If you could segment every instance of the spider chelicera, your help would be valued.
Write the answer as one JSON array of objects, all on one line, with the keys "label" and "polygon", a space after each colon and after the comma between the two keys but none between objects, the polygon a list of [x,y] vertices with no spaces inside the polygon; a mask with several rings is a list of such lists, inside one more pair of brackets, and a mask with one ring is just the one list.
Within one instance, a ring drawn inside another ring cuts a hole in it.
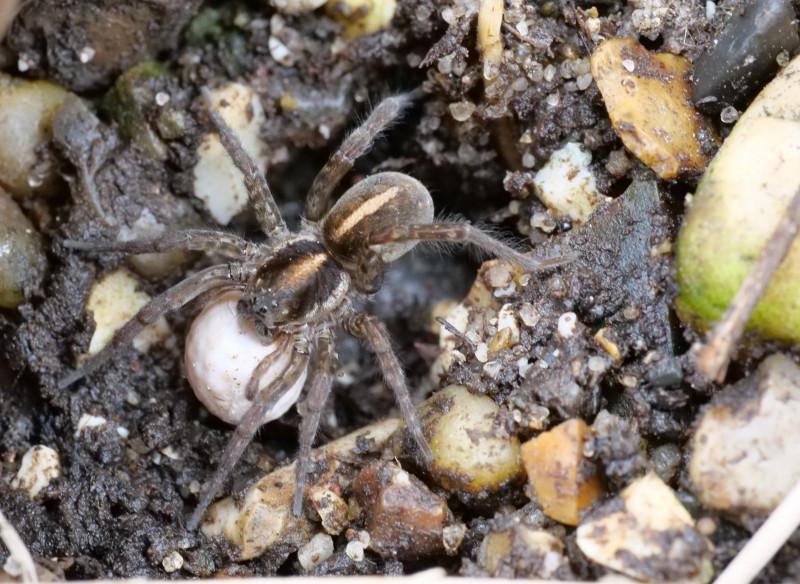
[{"label": "spider chelicera", "polygon": [[379,289],[386,267],[423,240],[466,243],[531,271],[562,263],[563,259],[538,262],[471,225],[463,222],[435,222],[432,197],[420,181],[399,172],[383,172],[369,176],[346,191],[334,204],[332,195],[338,183],[383,130],[394,121],[413,98],[411,93],[384,98],[361,125],[348,136],[313,181],[305,206],[305,221],[297,233],[290,232],[275,203],[265,177],[214,108],[208,89],[202,91],[210,119],[235,166],[243,173],[250,205],[265,236],[265,242],[255,243],[226,232],[211,230],[169,231],[152,238],[122,242],[64,242],[65,247],[95,251],[114,251],[133,254],[160,252],[175,248],[213,252],[228,261],[201,270],[149,301],[102,350],[60,381],[64,388],[96,370],[163,313],[180,308],[196,298],[236,293],[234,305],[238,318],[247,322],[266,341],[275,343],[275,349],[256,366],[246,385],[244,415],[231,420],[238,425],[222,456],[222,462],[206,486],[186,527],[194,530],[259,426],[277,409],[281,413],[296,400],[306,378],[307,393],[300,429],[294,513],[300,515],[312,444],[324,404],[332,386],[335,357],[335,328],[364,339],[374,355],[424,459],[433,457],[410,398],[403,371],[382,322],[354,307]]}]

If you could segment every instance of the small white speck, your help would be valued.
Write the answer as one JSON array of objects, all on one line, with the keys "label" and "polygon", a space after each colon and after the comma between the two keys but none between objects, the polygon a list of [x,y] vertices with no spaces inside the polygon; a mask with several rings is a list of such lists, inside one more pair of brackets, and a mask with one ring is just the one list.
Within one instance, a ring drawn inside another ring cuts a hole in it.
[{"label": "small white speck", "polygon": [[629,59],[626,59],[622,61],[622,66],[629,72],[633,72],[635,68],[635,64],[633,60]]},{"label": "small white speck", "polygon": [[479,343],[475,349],[475,355],[479,362],[485,363],[488,359],[488,345],[485,343]]},{"label": "small white speck", "polygon": [[155,98],[155,103],[159,106],[163,106],[167,104],[170,100],[170,95],[166,92],[161,91],[156,93]]},{"label": "small white speck", "polygon": [[325,124],[321,124],[318,128],[318,130],[321,136],[326,140],[330,139],[331,132],[330,128]]},{"label": "small white speck", "polygon": [[118,426],[116,430],[118,435],[124,439],[128,438],[130,433],[128,429],[122,426]]},{"label": "small white speck", "polygon": [[707,0],[705,4],[705,11],[707,20],[711,20],[715,17],[717,7],[716,3],[712,0]]},{"label": "small white speck", "polygon": [[107,423],[107,419],[103,417],[84,413],[80,418],[74,435],[76,439],[85,430],[91,428],[98,428],[103,426]]},{"label": "small white speck", "polygon": [[364,560],[364,548],[363,544],[359,541],[352,541],[347,544],[345,551],[347,556],[351,558],[354,562],[360,562]]},{"label": "small white speck", "polygon": [[90,62],[94,57],[96,52],[91,46],[87,46],[82,48],[79,54],[79,59],[81,63],[85,64]]},{"label": "small white speck", "polygon": [[577,315],[573,312],[568,312],[563,314],[559,317],[557,327],[559,335],[563,338],[570,338],[575,334],[577,322]]},{"label": "small white speck", "polygon": [[497,360],[493,360],[488,362],[483,366],[483,370],[485,374],[489,377],[493,379],[497,378],[501,370],[501,363]]},{"label": "small white speck", "polygon": [[183,565],[184,560],[180,553],[176,551],[173,551],[163,559],[162,566],[166,573],[171,573],[180,569]]},{"label": "small white speck", "polygon": [[591,356],[588,361],[588,369],[594,372],[601,373],[605,371],[607,367],[604,359],[600,357],[596,356]]}]

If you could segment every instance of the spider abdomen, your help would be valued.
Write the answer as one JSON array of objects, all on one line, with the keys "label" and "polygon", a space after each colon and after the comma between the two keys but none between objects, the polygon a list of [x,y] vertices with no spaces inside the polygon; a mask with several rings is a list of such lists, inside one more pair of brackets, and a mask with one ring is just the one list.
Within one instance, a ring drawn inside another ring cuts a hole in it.
[{"label": "spider abdomen", "polygon": [[[430,223],[434,216],[433,202],[427,188],[417,180],[405,174],[394,172],[383,172],[368,177],[347,190],[322,220],[323,238],[328,249],[344,264],[349,268],[353,258],[360,258],[369,248],[369,235],[385,228],[414,223]],[[393,262],[417,245],[418,241],[407,241],[382,246],[378,258],[385,264]]]},{"label": "spider abdomen", "polygon": [[[258,388],[266,386],[285,370],[293,349],[291,340],[286,337],[292,333],[280,333],[268,340],[256,331],[250,319],[243,317],[237,313],[237,305],[241,295],[238,290],[221,294],[209,303],[194,320],[186,339],[184,355],[187,377],[197,397],[212,414],[233,425],[241,422],[253,402],[247,395],[248,384],[258,364],[267,356],[273,360],[258,381]],[[307,375],[306,370],[261,420],[262,424],[281,417],[298,399]]]}]

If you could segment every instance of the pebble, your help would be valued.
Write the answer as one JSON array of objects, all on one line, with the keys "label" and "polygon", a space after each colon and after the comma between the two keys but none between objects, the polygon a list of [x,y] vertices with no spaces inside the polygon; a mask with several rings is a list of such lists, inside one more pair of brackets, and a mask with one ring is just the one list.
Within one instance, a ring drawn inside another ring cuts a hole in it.
[{"label": "pebble", "polygon": [[577,329],[577,315],[573,312],[568,312],[559,316],[557,323],[557,329],[560,336],[566,339],[571,338],[575,333]]},{"label": "pebble", "polygon": [[572,419],[540,434],[523,445],[521,451],[522,460],[527,473],[528,479],[545,514],[555,520],[568,525],[578,525],[580,518],[580,512],[590,506],[602,493],[602,484],[599,476],[592,474],[587,476],[583,452],[585,442],[591,439],[591,434],[585,422],[579,419]]},{"label": "pebble", "polygon": [[357,510],[355,521],[364,526],[369,536],[368,548],[382,556],[406,560],[417,560],[443,551],[443,530],[449,511],[444,500],[430,491],[426,485],[393,462],[387,461],[376,461],[362,470],[353,484],[353,494]]},{"label": "pebble", "polygon": [[184,561],[182,556],[178,551],[173,551],[162,560],[162,566],[166,573],[172,573],[182,568]]},{"label": "pebble", "polygon": [[681,504],[671,489],[653,472],[635,480],[618,495],[597,511],[597,517],[581,523],[576,532],[576,542],[581,551],[593,562],[638,580],[706,584],[713,575],[713,545],[696,530],[691,516]]},{"label": "pebble", "polygon": [[[248,195],[243,183],[243,175],[234,165],[215,133],[209,133],[204,136],[197,151],[198,159],[193,171],[194,175],[194,195],[203,202],[213,219],[221,225],[227,225],[235,215],[246,209],[248,205]],[[253,158],[258,166],[263,170],[267,164],[266,147],[260,137],[260,130],[266,119],[260,99],[253,89],[240,83],[230,83],[222,87],[211,90],[214,104],[219,114],[238,137],[243,147]],[[270,47],[272,51],[274,37],[270,37]],[[224,108],[220,106],[223,101],[227,104]]]},{"label": "pebble", "polygon": [[48,270],[48,262],[42,237],[8,193],[0,187],[0,306],[6,308],[15,308],[39,291]]},{"label": "pebble", "polygon": [[763,516],[772,511],[800,479],[800,368],[786,355],[774,354],[761,363],[756,374],[737,384],[723,389],[702,416],[692,441],[693,449],[689,466],[689,473],[696,493],[701,502],[708,507],[737,515]]},{"label": "pebble", "polygon": [[569,142],[551,155],[548,161],[536,174],[533,181],[537,196],[555,216],[568,216],[576,226],[584,223],[601,200],[595,178],[590,169],[592,158],[591,153],[583,150],[576,142]]},{"label": "pebble", "polygon": [[312,570],[332,556],[334,549],[334,542],[330,535],[324,534],[316,534],[310,541],[299,549],[297,553],[298,560],[302,568],[308,572]]},{"label": "pebble", "polygon": [[689,78],[691,64],[685,57],[669,54],[652,54],[632,39],[612,39],[604,42],[596,49],[591,58],[592,74],[602,95],[613,126],[629,150],[665,180],[702,174],[710,159],[707,150],[708,143],[719,142],[713,127],[691,105]]},{"label": "pebble", "polygon": [[20,467],[11,484],[11,488],[25,491],[31,499],[35,499],[39,493],[60,476],[60,459],[57,451],[50,447],[42,445],[35,445],[23,455]]},{"label": "pebble", "polygon": [[434,394],[419,407],[424,431],[429,440],[434,456],[430,469],[434,481],[447,490],[475,494],[496,490],[519,477],[522,472],[519,455],[519,440],[500,422],[501,410],[491,397],[471,393],[465,386],[451,385]]}]

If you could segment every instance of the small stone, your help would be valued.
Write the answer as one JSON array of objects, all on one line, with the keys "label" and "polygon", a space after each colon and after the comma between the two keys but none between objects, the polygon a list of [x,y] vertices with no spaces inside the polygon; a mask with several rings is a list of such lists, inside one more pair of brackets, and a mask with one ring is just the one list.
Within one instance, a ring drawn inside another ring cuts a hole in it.
[{"label": "small stone", "polygon": [[518,313],[520,318],[525,326],[532,328],[540,321],[540,315],[532,303],[526,302],[520,306]]},{"label": "small stone", "polygon": [[173,551],[162,560],[162,566],[166,573],[172,573],[182,568],[184,561],[183,557],[178,551]]},{"label": "small stone", "polygon": [[155,102],[160,108],[170,102],[170,94],[163,91],[158,91],[155,96]]},{"label": "small stone", "polygon": [[79,59],[81,63],[85,64],[90,62],[94,57],[96,53],[92,47],[87,46],[82,48],[79,54]]},{"label": "small stone", "polygon": [[101,428],[106,425],[107,421],[106,417],[92,415],[84,412],[80,417],[75,432],[75,438],[79,437],[81,433],[91,428]]},{"label": "small stone", "polygon": [[488,352],[489,348],[486,343],[480,342],[482,343],[478,343],[475,349],[475,355],[476,359],[482,363],[488,362]]},{"label": "small stone", "polygon": [[37,445],[29,449],[22,458],[21,466],[11,484],[12,489],[24,490],[31,499],[35,499],[40,492],[60,476],[60,461],[57,451],[47,446]]},{"label": "small stone", "polygon": [[359,541],[351,541],[346,545],[345,552],[347,556],[355,562],[359,563],[363,561],[365,557],[364,550],[364,545]]},{"label": "small stone", "polygon": [[300,548],[297,553],[298,560],[301,566],[305,571],[309,572],[327,560],[333,554],[334,548],[333,540],[330,535],[324,534],[316,534],[308,543]]},{"label": "small stone", "polygon": [[448,511],[445,501],[433,493],[418,479],[390,461],[377,461],[360,472],[353,485],[354,497],[360,511],[355,521],[365,527],[369,536],[368,547],[383,557],[414,560],[429,556],[443,549],[443,530]]},{"label": "small stone", "polygon": [[590,506],[595,499],[602,495],[602,484],[599,476],[593,474],[585,475],[587,467],[584,462],[583,449],[584,442],[589,439],[590,431],[583,420],[573,419],[565,422],[527,442],[522,446],[521,455],[530,483],[545,514],[554,519],[568,525],[577,525],[580,518],[580,512]]},{"label": "small stone", "polygon": [[597,373],[602,373],[606,371],[607,367],[605,359],[601,357],[595,356],[591,356],[588,361],[587,366],[590,371]]},{"label": "small stone", "polygon": [[705,411],[694,435],[692,456],[689,466],[689,473],[699,500],[710,508],[746,516],[763,516],[771,512],[783,499],[800,479],[800,380],[800,367],[785,355],[778,354],[769,357],[759,366],[758,373],[733,386],[725,388],[712,403],[714,407]]},{"label": "small stone", "polygon": [[342,498],[340,493],[341,489],[337,485],[335,490],[323,485],[315,485],[308,489],[311,502],[321,519],[323,528],[325,532],[331,535],[338,535],[349,525],[348,516],[348,507],[346,502]]},{"label": "small stone", "polygon": [[509,265],[504,262],[498,262],[485,271],[484,278],[487,284],[488,285],[493,288],[502,288],[508,286],[512,283],[513,276]]},{"label": "small stone", "polygon": [[461,101],[449,105],[449,109],[452,117],[457,121],[462,122],[468,120],[472,115],[476,108],[475,104],[469,101]]},{"label": "small stone", "polygon": [[522,473],[519,457],[519,440],[502,421],[500,407],[488,396],[472,394],[465,386],[450,385],[426,400],[419,408],[424,431],[434,453],[434,459],[429,469],[434,481],[447,490],[476,495],[497,490],[503,485],[516,480]]},{"label": "small stone", "polygon": [[728,124],[733,124],[738,120],[740,116],[739,112],[736,108],[732,106],[728,106],[723,109],[720,113],[720,119],[723,123]]},{"label": "small stone", "polygon": [[653,55],[633,39],[612,39],[604,42],[595,50],[591,58],[592,74],[602,95],[612,123],[627,148],[665,180],[686,176],[698,176],[704,171],[710,160],[707,143],[719,140],[713,128],[692,106],[689,79],[691,64],[685,57],[665,53]]},{"label": "small stone", "polygon": [[492,379],[497,379],[502,369],[502,365],[500,361],[494,360],[486,363],[483,367],[483,371],[486,375]]},{"label": "small stone", "polygon": [[597,517],[580,525],[577,530],[577,545],[591,561],[636,579],[646,581],[689,582],[697,584],[708,582],[714,573],[712,564],[713,548],[709,541],[695,530],[692,518],[669,487],[652,472],[637,479],[616,497],[599,510]]},{"label": "small stone", "polygon": [[545,166],[536,173],[533,181],[537,197],[557,216],[567,215],[574,224],[581,224],[586,221],[601,200],[595,178],[590,169],[592,158],[591,153],[583,150],[577,143],[571,142],[553,153]]},{"label": "small stone", "polygon": [[557,329],[560,336],[565,339],[570,338],[574,335],[577,329],[577,315],[573,312],[568,312],[561,315],[558,320]]}]

